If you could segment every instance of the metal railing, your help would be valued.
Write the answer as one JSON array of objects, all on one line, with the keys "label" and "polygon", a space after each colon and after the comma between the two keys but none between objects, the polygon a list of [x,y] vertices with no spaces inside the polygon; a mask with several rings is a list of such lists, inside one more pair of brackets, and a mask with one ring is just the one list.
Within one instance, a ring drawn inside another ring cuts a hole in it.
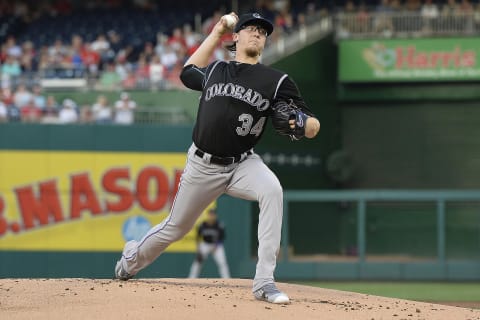
[{"label": "metal railing", "polygon": [[322,15],[320,12],[315,15],[315,21],[306,25],[298,27],[294,31],[289,34],[284,34],[271,44],[267,45],[262,55],[262,63],[269,65],[277,61],[283,57],[289,55],[322,38],[332,30],[333,24],[332,17],[327,15]]},{"label": "metal railing", "polygon": [[181,124],[190,124],[194,121],[189,115],[185,109],[180,107],[145,107],[136,109],[134,114],[135,124],[172,124],[176,125]]},{"label": "metal railing", "polygon": [[282,230],[282,240],[281,251],[283,261],[288,261],[290,256],[289,251],[289,205],[293,202],[356,202],[357,209],[356,213],[357,217],[357,236],[358,258],[358,263],[364,263],[366,259],[366,227],[367,203],[380,201],[383,202],[434,202],[436,205],[436,214],[437,246],[436,258],[438,264],[443,265],[446,263],[446,212],[445,208],[447,202],[476,202],[480,203],[480,190],[458,190],[454,191],[440,190],[399,190],[395,191],[391,190],[377,190],[359,191],[355,190],[337,191],[299,191],[285,191],[284,196],[284,214]]},{"label": "metal railing", "polygon": [[480,34],[480,12],[460,12],[448,15],[440,14],[436,17],[428,17],[416,12],[400,12],[396,13],[378,12],[361,12],[351,13],[339,12],[334,17],[334,26],[337,39],[360,38],[366,38],[417,37],[442,36],[469,36]]}]

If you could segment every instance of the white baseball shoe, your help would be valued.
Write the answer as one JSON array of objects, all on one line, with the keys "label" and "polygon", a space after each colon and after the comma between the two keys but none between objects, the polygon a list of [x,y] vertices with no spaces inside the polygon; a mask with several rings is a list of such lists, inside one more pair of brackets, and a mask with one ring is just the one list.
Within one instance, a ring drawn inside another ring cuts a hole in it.
[{"label": "white baseball shoe", "polygon": [[134,276],[125,271],[122,266],[121,260],[118,260],[115,267],[115,273],[114,278],[117,279],[126,281],[134,277]]},{"label": "white baseball shoe", "polygon": [[277,288],[274,283],[270,283],[265,285],[264,286],[253,293],[256,299],[259,300],[265,301],[276,304],[289,304],[290,302],[289,297],[284,293],[277,289]]}]

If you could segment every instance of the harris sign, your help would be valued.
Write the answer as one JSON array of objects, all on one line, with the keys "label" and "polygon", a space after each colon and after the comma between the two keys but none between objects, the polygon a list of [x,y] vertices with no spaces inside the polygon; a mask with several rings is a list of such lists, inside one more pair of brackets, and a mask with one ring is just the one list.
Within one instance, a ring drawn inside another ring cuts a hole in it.
[{"label": "harris sign", "polygon": [[339,82],[406,82],[429,81],[471,81],[480,80],[480,41],[475,38],[451,38],[447,39],[413,39],[391,40],[356,40],[340,41],[339,46]]}]

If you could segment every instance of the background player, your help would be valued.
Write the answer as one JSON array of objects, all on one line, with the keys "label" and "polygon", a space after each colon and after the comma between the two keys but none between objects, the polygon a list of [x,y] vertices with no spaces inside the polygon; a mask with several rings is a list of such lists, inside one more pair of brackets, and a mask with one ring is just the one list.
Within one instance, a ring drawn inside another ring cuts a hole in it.
[{"label": "background player", "polygon": [[235,197],[259,202],[260,209],[258,229],[258,259],[253,286],[254,298],[274,303],[289,303],[289,297],[278,289],[274,282],[274,272],[280,243],[283,208],[283,192],[279,180],[252,149],[264,133],[266,121],[274,112],[272,108],[276,100],[292,101],[301,108],[291,126],[300,128],[304,136],[314,138],[320,129],[320,123],[307,108],[295,84],[285,73],[260,64],[259,60],[267,38],[273,32],[273,24],[257,13],[241,15],[234,29],[232,50],[236,51],[235,62],[215,61],[209,64],[210,59],[222,36],[232,28],[223,17],[217,22],[212,31],[187,61],[181,75],[181,80],[188,88],[202,92],[193,137],[193,143],[188,152],[187,161],[171,211],[167,218],[149,231],[141,241],[126,242],[121,259],[116,263],[115,274],[118,279],[128,280],[151,263],[173,242],[180,239],[190,230],[201,213],[213,200],[225,193]]},{"label": "background player", "polygon": [[211,253],[218,267],[221,278],[230,278],[230,275],[224,248],[225,232],[224,225],[217,219],[217,215],[215,209],[210,209],[208,212],[208,216],[206,220],[199,225],[197,232],[197,253],[194,261],[192,264],[190,271],[189,278],[198,278],[203,263]]}]

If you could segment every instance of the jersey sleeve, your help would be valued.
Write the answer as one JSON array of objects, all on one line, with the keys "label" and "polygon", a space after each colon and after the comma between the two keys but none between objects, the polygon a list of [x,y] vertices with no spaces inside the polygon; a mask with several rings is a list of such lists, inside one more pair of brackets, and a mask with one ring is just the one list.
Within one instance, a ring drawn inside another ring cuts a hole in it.
[{"label": "jersey sleeve", "polygon": [[297,86],[293,80],[286,76],[280,84],[276,93],[275,99],[288,101],[292,99],[296,106],[297,106],[305,113],[310,116],[315,116],[313,112],[309,108],[301,96],[300,92]]},{"label": "jersey sleeve", "polygon": [[180,74],[180,78],[183,84],[188,88],[198,91],[202,91],[206,70],[208,68],[200,68],[192,64],[185,66]]}]

